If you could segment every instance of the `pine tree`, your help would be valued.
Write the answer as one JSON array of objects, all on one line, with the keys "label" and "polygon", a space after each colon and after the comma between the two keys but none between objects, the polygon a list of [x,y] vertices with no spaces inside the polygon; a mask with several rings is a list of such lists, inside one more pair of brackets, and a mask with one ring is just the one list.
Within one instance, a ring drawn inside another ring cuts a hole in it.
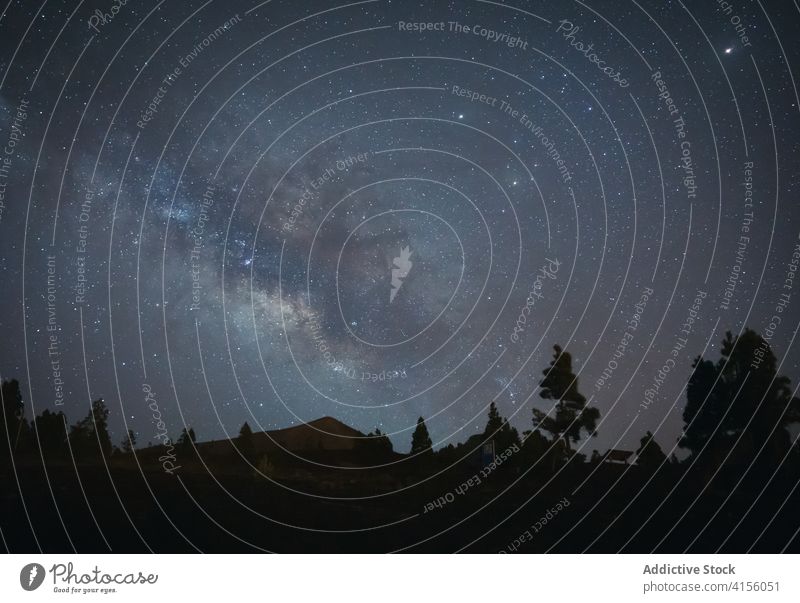
[{"label": "pine tree", "polygon": [[596,424],[600,414],[598,409],[586,405],[586,399],[578,390],[578,379],[573,373],[570,354],[563,351],[560,346],[555,345],[553,358],[548,368],[543,371],[544,377],[540,383],[541,389],[540,396],[545,399],[557,400],[554,409],[549,413],[533,408],[533,423],[535,428],[540,428],[552,434],[553,438],[562,440],[567,451],[571,451],[572,443],[577,443],[585,430],[590,436],[595,436]]},{"label": "pine tree", "polygon": [[504,421],[500,414],[494,401],[492,401],[489,408],[487,424],[483,434],[488,435],[492,435],[498,432],[503,426]]},{"label": "pine tree", "polygon": [[188,428],[184,427],[177,441],[177,445],[182,448],[187,449],[191,448],[193,443],[196,442],[196,436],[193,428]]},{"label": "pine tree", "polygon": [[24,405],[19,382],[14,379],[9,381],[3,381],[0,387],[0,395],[2,403],[2,418],[3,423],[0,427],[0,441],[8,442],[1,448],[0,455],[7,457],[9,446],[14,453],[19,451],[21,446],[25,441],[28,434],[28,424],[24,417]]},{"label": "pine tree", "polygon": [[705,449],[704,459],[730,457],[727,463],[750,463],[755,453],[765,461],[770,457],[774,462],[782,458],[791,445],[791,437],[785,427],[800,421],[800,399],[793,397],[789,378],[777,373],[777,360],[766,340],[753,330],[746,328],[738,338],[727,332],[720,348],[721,358],[715,363],[697,356],[687,388],[687,401],[683,414],[685,424],[679,445],[697,455]]},{"label": "pine tree", "polygon": [[494,401],[492,401],[489,408],[487,423],[483,435],[485,440],[492,439],[495,441],[495,452],[499,454],[514,444],[519,445],[520,441],[518,431],[508,423],[508,421],[501,416]]},{"label": "pine tree", "polygon": [[242,426],[239,432],[239,436],[237,442],[237,446],[241,455],[248,461],[252,461],[254,457],[254,451],[253,434],[252,430],[246,421]]},{"label": "pine tree", "polygon": [[109,456],[112,449],[111,439],[108,430],[108,421],[109,411],[102,398],[93,402],[89,414],[83,419],[70,428],[69,440],[74,454],[80,457],[94,456],[98,452],[103,456]]},{"label": "pine tree", "polygon": [[136,438],[134,430],[129,429],[121,444],[121,449],[123,453],[131,453],[135,449],[136,443]]},{"label": "pine tree", "polygon": [[648,430],[643,438],[640,439],[640,445],[636,452],[637,464],[642,467],[649,469],[656,469],[665,462],[667,458],[660,446],[655,440],[653,434]]},{"label": "pine tree", "polygon": [[412,436],[411,455],[417,454],[430,453],[432,450],[432,442],[423,417],[418,417],[417,426]]}]

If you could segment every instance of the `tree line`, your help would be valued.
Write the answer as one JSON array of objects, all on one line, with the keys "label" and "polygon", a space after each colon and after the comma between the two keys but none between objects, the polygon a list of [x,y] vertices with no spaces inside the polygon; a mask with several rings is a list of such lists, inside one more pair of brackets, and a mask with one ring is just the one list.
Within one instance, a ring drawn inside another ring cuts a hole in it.
[{"label": "tree line", "polygon": [[[686,402],[683,413],[684,426],[678,444],[693,460],[702,456],[712,463],[776,462],[786,456],[793,444],[787,427],[800,422],[800,399],[792,395],[790,378],[777,373],[778,362],[766,341],[752,329],[745,329],[738,337],[727,332],[720,346],[720,358],[715,362],[698,355],[692,363],[692,372],[686,387]],[[521,435],[500,413],[494,400],[489,404],[486,428],[458,445],[449,444],[435,452],[424,418],[419,418],[411,439],[411,457],[457,459],[491,441],[498,454],[514,445],[523,446],[527,459],[549,453],[553,467],[577,456],[576,447],[584,438],[596,436],[600,413],[579,390],[579,381],[573,370],[571,354],[555,344],[552,358],[540,381],[540,397],[551,402],[551,408],[546,412],[536,407],[532,408],[531,427]],[[45,410],[28,423],[25,417],[23,399],[18,380],[2,381],[2,435],[8,442],[0,451],[0,460],[10,461],[10,456],[38,451],[44,458],[85,460],[132,452],[137,446],[136,434],[129,429],[118,446],[112,443],[108,428],[109,410],[102,399],[95,400],[84,418],[70,426],[64,412]],[[636,452],[637,464],[659,467],[667,458],[649,430],[641,439]],[[392,441],[377,428],[360,441],[360,450],[376,458],[387,457],[393,453]],[[253,431],[245,422],[234,442],[246,459],[252,455]],[[197,439],[194,429],[185,426],[175,444],[184,449],[191,449]],[[604,458],[595,451],[590,460],[598,461]]]},{"label": "tree line", "polygon": [[[719,349],[720,358],[715,362],[700,355],[693,360],[682,417],[684,423],[678,446],[688,452],[687,463],[714,466],[725,464],[731,466],[749,465],[774,467],[788,457],[793,446],[796,454],[797,446],[787,428],[800,423],[800,399],[792,395],[790,378],[778,374],[778,362],[767,341],[753,330],[746,328],[739,336],[726,332]],[[553,402],[550,411],[532,408],[532,429],[524,432],[523,437],[500,415],[494,402],[490,403],[485,430],[456,446],[449,444],[435,454],[454,458],[493,439],[497,453],[516,443],[527,449],[527,457],[549,454],[554,464],[574,458],[576,445],[586,437],[596,437],[600,413],[579,390],[579,381],[573,370],[571,355],[555,344],[553,356],[540,381],[540,397]],[[659,467],[665,462],[678,463],[674,455],[668,460],[651,431],[646,431],[634,453],[637,464],[646,467]],[[420,417],[412,437],[411,455],[433,453],[431,440],[424,419]],[[596,462],[605,458],[595,450],[590,460]]]},{"label": "tree line", "polygon": [[[137,438],[134,430],[128,429],[118,446],[112,443],[108,425],[110,411],[102,398],[93,401],[86,417],[71,425],[63,412],[46,409],[29,422],[25,418],[23,397],[18,379],[2,381],[0,388],[1,415],[3,432],[0,439],[6,438],[7,446],[0,447],[0,459],[7,462],[10,457],[38,451],[44,457],[50,460],[73,458],[78,461],[96,460],[101,456],[107,458],[113,455],[130,453],[137,447]],[[191,446],[197,439],[192,427],[183,429],[176,443],[185,449]]]}]

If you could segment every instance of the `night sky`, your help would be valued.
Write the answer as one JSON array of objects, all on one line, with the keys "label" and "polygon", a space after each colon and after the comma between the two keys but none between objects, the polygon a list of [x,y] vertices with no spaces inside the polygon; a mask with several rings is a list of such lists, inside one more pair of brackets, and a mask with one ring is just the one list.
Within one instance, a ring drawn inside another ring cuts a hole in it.
[{"label": "night sky", "polygon": [[[0,278],[1,376],[21,380],[29,414],[63,409],[72,422],[88,414],[91,399],[106,399],[115,444],[129,427],[145,445],[157,432],[142,387],[154,393],[171,435],[192,425],[201,441],[235,436],[245,420],[256,430],[275,429],[330,415],[366,433],[378,426],[405,453],[418,416],[425,417],[436,448],[483,431],[490,401],[521,431],[531,428],[532,408],[550,409],[536,388],[557,344],[571,353],[580,389],[601,412],[598,435],[581,449],[634,448],[647,429],[668,453],[677,445],[691,361],[700,353],[716,360],[723,333],[751,327],[767,338],[794,388],[800,376],[796,334],[800,296],[790,265],[800,230],[797,190],[800,130],[796,69],[798,8],[791,1],[617,2],[328,2],[277,0],[270,2],[10,2],[0,8]],[[768,331],[782,294],[790,295],[780,323]],[[667,362],[671,366],[655,396],[645,396]]]}]

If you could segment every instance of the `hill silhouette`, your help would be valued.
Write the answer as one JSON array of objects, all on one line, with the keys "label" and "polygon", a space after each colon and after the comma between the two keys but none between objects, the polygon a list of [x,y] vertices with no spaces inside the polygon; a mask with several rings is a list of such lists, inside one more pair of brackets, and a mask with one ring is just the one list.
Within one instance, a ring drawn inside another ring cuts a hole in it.
[{"label": "hill silhouette", "polygon": [[[387,437],[379,433],[366,434],[331,416],[325,416],[305,423],[272,430],[256,431],[247,430],[246,434],[241,433],[236,438],[193,442],[179,447],[178,453],[183,467],[194,464],[221,466],[223,470],[232,467],[231,463],[248,463],[257,469],[257,464],[265,459],[274,467],[293,467],[301,461],[310,461],[326,465],[347,467],[370,466],[377,463],[400,459],[406,456],[392,451],[391,444]],[[159,445],[137,449],[137,457],[153,462],[164,454],[167,447]]]}]

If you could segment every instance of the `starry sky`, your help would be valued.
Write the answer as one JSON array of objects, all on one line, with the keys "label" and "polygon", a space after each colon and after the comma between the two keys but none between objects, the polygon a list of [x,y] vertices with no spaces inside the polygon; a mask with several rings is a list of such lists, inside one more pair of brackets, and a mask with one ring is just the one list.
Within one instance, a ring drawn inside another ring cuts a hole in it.
[{"label": "starry sky", "polygon": [[[91,399],[106,399],[114,442],[130,427],[143,445],[156,433],[144,390],[153,392],[171,434],[192,425],[201,441],[235,436],[245,420],[256,430],[284,427],[329,415],[365,432],[377,427],[389,434],[397,451],[408,451],[417,416],[425,417],[436,448],[482,431],[490,401],[520,430],[531,429],[532,408],[551,409],[536,389],[556,343],[571,353],[580,389],[601,412],[598,436],[582,449],[632,448],[649,429],[667,452],[676,445],[692,359],[700,353],[715,359],[724,331],[767,330],[782,293],[789,303],[770,340],[785,375],[800,380],[796,335],[800,294],[786,277],[800,230],[798,178],[797,6],[789,1],[489,2],[309,1],[9,2],[0,12],[0,273],[6,288],[0,300],[0,375],[21,379],[29,414],[62,409],[73,422],[87,414]],[[675,362],[645,409],[644,394],[670,358]]]}]

